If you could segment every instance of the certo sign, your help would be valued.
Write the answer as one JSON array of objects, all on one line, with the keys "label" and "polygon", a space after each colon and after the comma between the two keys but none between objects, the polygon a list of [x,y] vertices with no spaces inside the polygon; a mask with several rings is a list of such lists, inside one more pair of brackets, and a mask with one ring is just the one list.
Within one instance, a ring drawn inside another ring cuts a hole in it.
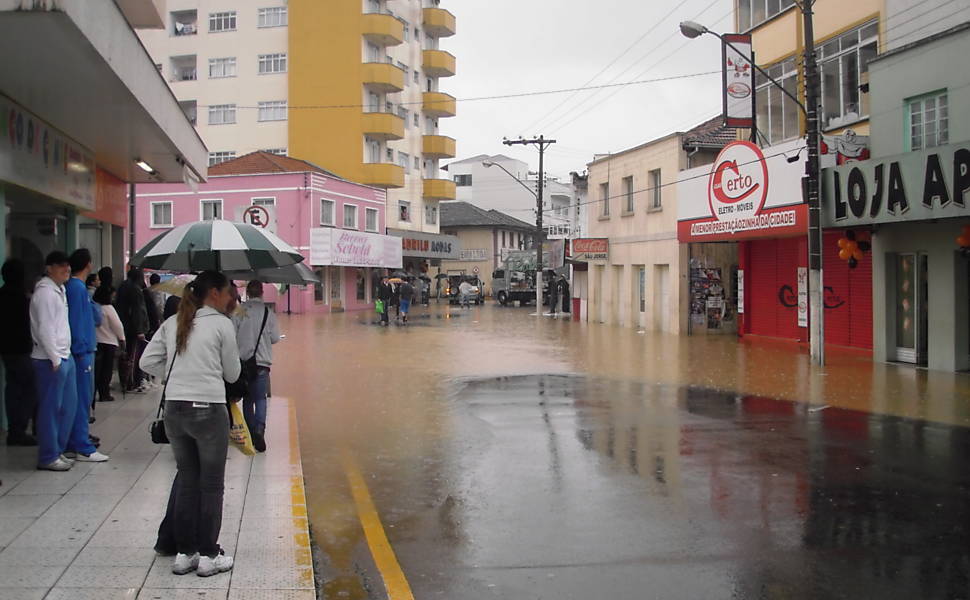
[{"label": "certo sign", "polygon": [[[713,164],[681,172],[677,186],[678,210],[678,240],[683,242],[732,241],[747,239],[788,237],[805,233],[807,221],[807,207],[802,203],[801,180],[804,173],[804,160],[798,152],[804,145],[803,139],[763,149],[749,142],[739,141],[726,145]],[[787,155],[796,158],[792,163],[786,160]]]},{"label": "certo sign", "polygon": [[850,163],[836,168],[825,169],[823,173],[823,227],[841,227],[870,224],[970,216],[967,196],[970,191],[970,142],[957,144],[861,162]]}]

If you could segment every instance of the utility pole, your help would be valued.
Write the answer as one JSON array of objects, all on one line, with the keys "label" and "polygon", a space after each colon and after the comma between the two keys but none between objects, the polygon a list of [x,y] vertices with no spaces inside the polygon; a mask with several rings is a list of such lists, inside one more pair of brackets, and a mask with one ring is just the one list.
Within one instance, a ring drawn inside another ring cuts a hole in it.
[{"label": "utility pole", "polygon": [[820,200],[819,124],[818,112],[820,79],[815,53],[812,0],[799,0],[803,16],[805,43],[804,56],[807,157],[806,165],[808,210],[809,214],[808,235],[810,332],[810,350],[813,361],[819,365],[824,365],[824,312],[821,213]]},{"label": "utility pole", "polygon": [[537,231],[536,242],[537,246],[536,250],[537,254],[535,283],[536,287],[536,298],[537,316],[542,316],[542,294],[543,272],[542,264],[543,240],[543,203],[544,181],[544,152],[547,146],[556,143],[556,140],[546,139],[541,134],[538,138],[511,140],[505,139],[502,143],[508,146],[517,145],[536,145],[539,150],[539,164],[537,200],[537,214],[536,227]]}]

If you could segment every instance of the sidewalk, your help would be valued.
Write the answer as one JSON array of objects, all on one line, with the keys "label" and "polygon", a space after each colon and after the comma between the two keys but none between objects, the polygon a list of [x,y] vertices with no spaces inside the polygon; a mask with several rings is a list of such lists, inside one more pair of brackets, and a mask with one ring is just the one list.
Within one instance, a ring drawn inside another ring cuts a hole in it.
[{"label": "sidewalk", "polygon": [[233,571],[207,578],[171,574],[172,557],[156,557],[152,548],[176,469],[170,447],[151,444],[148,429],[156,411],[160,390],[153,391],[97,406],[97,421],[91,431],[102,438],[102,449],[112,460],[99,464],[77,463],[72,470],[62,473],[35,471],[36,448],[0,447],[0,600],[56,599],[83,600],[139,599],[252,600],[259,598],[312,600],[315,596],[302,470],[293,404],[286,399],[272,398],[268,406],[267,453],[248,458],[230,446],[227,468],[221,544],[236,559]]}]

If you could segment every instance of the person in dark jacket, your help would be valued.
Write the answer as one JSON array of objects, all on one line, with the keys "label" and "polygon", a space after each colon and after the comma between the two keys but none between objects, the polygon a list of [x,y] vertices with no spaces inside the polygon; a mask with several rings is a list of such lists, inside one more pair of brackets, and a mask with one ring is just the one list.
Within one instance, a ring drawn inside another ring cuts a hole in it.
[{"label": "person in dark jacket", "polygon": [[142,350],[147,343],[148,324],[148,315],[143,291],[145,287],[143,273],[139,268],[131,268],[128,272],[126,281],[118,288],[115,307],[125,329],[125,336],[128,346],[127,361],[119,362],[119,376],[127,392],[143,392],[141,371],[137,367]]},{"label": "person in dark jacket", "polygon": [[378,299],[383,302],[383,310],[380,314],[380,320],[382,325],[387,326],[389,325],[389,309],[392,297],[393,297],[393,290],[386,276],[382,278],[377,290],[378,294]]},{"label": "person in dark jacket", "polygon": [[558,284],[559,286],[559,294],[562,300],[562,312],[566,313],[570,313],[571,309],[571,305],[570,288],[569,283],[565,275],[560,275]]},{"label": "person in dark jacket", "polygon": [[36,394],[33,367],[30,356],[33,345],[30,327],[30,301],[26,287],[24,263],[17,259],[10,259],[4,263],[1,271],[4,283],[0,291],[0,314],[5,315],[5,332],[0,338],[0,349],[6,374],[5,398],[8,427],[7,446],[37,446],[36,438],[27,432],[28,423],[34,423],[35,428]]},{"label": "person in dark jacket", "polygon": [[162,318],[162,322],[177,314],[181,298],[173,294],[168,297],[165,302]]}]

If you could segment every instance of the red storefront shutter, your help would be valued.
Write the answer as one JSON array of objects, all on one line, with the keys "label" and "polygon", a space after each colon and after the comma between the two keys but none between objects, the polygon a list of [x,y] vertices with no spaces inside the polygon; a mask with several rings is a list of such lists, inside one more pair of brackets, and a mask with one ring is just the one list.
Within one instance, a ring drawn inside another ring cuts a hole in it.
[{"label": "red storefront shutter", "polygon": [[800,339],[801,335],[797,324],[797,271],[800,253],[803,249],[797,238],[775,240],[760,240],[749,242],[750,273],[745,275],[745,285],[750,287],[748,294],[750,309],[746,311],[745,317],[750,323],[749,332],[754,335],[793,339]]},{"label": "red storefront shutter", "polygon": [[[872,263],[871,252],[866,252],[855,269],[850,269],[847,262],[838,257],[838,240],[845,234],[842,230],[824,233],[824,280],[826,309],[825,314],[825,326],[826,344],[866,349],[872,349]],[[869,240],[868,234],[857,232],[857,241]]]}]

